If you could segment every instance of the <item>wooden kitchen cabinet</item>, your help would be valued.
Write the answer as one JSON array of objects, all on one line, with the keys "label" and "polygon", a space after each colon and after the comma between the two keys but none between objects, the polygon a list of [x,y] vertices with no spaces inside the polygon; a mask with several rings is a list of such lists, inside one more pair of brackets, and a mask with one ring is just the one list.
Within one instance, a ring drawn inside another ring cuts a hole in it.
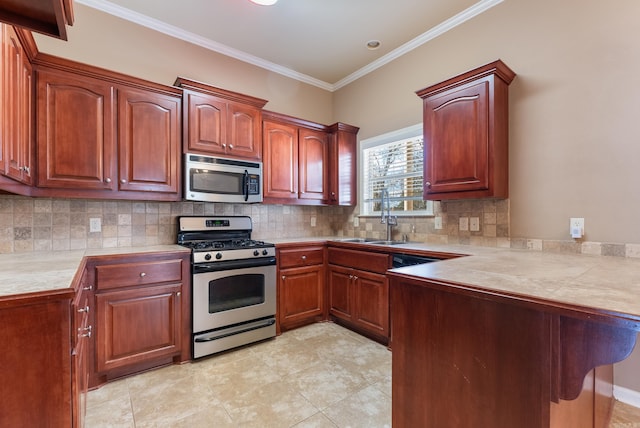
[{"label": "wooden kitchen cabinet", "polygon": [[190,360],[190,273],[189,252],[177,253],[138,254],[97,259],[93,264],[96,288],[95,295],[96,308],[95,321],[95,383],[100,384],[112,379],[132,374],[153,367]]},{"label": "wooden kitchen cabinet", "polygon": [[185,104],[183,114],[184,129],[183,134],[184,143],[183,148],[184,153],[197,153],[255,160],[262,160],[262,138],[261,109],[268,101],[218,88],[202,83],[179,77],[174,84],[184,89]]},{"label": "wooden kitchen cabinet", "polygon": [[0,138],[0,147],[1,159],[0,171],[6,176],[25,184],[30,185],[33,181],[32,169],[33,141],[33,88],[32,67],[28,56],[14,28],[5,24],[0,24],[1,38],[2,42],[0,72],[0,104],[0,122],[2,126]]},{"label": "wooden kitchen cabinet", "polygon": [[263,112],[264,195],[265,203],[305,204],[324,205],[328,203],[329,181],[329,135],[326,131],[324,126],[277,113],[269,112]]},{"label": "wooden kitchen cabinet", "polygon": [[91,329],[91,295],[86,283],[82,264],[71,287],[47,291],[0,297],[0,340],[4,348],[0,356],[0,427],[35,427],[40,426],[63,427],[83,427],[88,377],[89,347]]},{"label": "wooden kitchen cabinet", "polygon": [[324,246],[319,245],[305,247],[289,246],[277,249],[278,273],[278,306],[277,315],[279,331],[284,331],[304,325],[326,319],[325,300],[325,291]]},{"label": "wooden kitchen cabinet", "polygon": [[179,175],[181,158],[180,119],[181,101],[177,97],[135,89],[123,88],[118,91],[119,151],[118,149],[119,191],[164,192],[170,194],[179,194]]},{"label": "wooden kitchen cabinet", "polygon": [[19,1],[4,1],[0,3],[0,21],[5,22],[44,34],[58,39],[67,40],[67,25],[73,25],[74,19],[72,0],[23,0]]},{"label": "wooden kitchen cabinet", "polygon": [[342,123],[337,123],[329,127],[330,138],[329,169],[329,205],[355,206],[357,203],[357,135],[359,128]]},{"label": "wooden kitchen cabinet", "polygon": [[37,188],[33,191],[34,196],[161,200],[178,200],[180,196],[180,169],[181,90],[165,87],[61,59],[42,55],[36,63],[38,125],[37,132],[38,170]]},{"label": "wooden kitchen cabinet", "polygon": [[424,148],[424,199],[432,200],[474,198],[508,198],[508,87],[516,74],[499,60],[416,92],[423,100]]},{"label": "wooden kitchen cabinet", "polygon": [[386,270],[390,268],[390,256],[386,254],[328,247],[328,256],[329,313],[335,320],[384,344],[389,344],[389,292],[388,281],[385,275]]}]

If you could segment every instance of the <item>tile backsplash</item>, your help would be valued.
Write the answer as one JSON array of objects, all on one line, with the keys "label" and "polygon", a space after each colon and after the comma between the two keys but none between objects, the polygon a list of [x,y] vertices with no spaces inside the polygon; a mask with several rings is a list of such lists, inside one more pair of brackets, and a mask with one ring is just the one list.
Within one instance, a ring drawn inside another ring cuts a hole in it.
[{"label": "tile backsplash", "polygon": [[[272,205],[223,204],[195,202],[154,202],[35,198],[15,196],[0,196],[0,253],[129,247],[176,243],[176,217],[183,215],[249,215],[253,221],[253,237],[259,239],[295,237],[330,236],[338,234],[354,209],[341,207],[308,207]],[[99,232],[90,231],[90,219],[99,219],[101,227]]]},{"label": "tile backsplash", "polygon": [[[386,239],[386,225],[380,223],[380,217],[357,217],[354,207],[325,207],[251,204],[229,204],[194,202],[155,202],[36,198],[0,194],[0,253],[129,247],[175,243],[177,215],[249,215],[253,221],[253,238],[265,240],[287,238],[340,236]],[[510,233],[509,200],[434,201],[434,217],[399,217],[397,226],[392,228],[392,239],[427,243],[473,245],[566,253],[575,253],[640,258],[640,244],[585,242],[577,240],[544,240],[533,237],[512,237]],[[101,231],[95,233],[90,230],[91,219],[99,219]]]}]

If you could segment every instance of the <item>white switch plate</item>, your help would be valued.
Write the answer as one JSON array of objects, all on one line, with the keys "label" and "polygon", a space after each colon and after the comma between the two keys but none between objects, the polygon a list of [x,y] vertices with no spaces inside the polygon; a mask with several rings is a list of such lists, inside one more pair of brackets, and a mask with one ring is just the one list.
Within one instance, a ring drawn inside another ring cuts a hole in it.
[{"label": "white switch plate", "polygon": [[584,233],[584,218],[570,218],[570,233],[571,237],[576,239],[581,238],[583,237]]},{"label": "white switch plate", "polygon": [[468,231],[469,229],[469,218],[467,217],[461,217],[459,220],[459,230],[462,231]]},{"label": "white switch plate", "polygon": [[353,226],[355,227],[359,227],[359,217],[357,216],[356,215],[353,219]]},{"label": "white switch plate", "polygon": [[442,217],[436,216],[434,222],[434,227],[436,230],[440,230],[443,228]]},{"label": "white switch plate", "polygon": [[476,231],[474,232],[480,231],[480,228],[479,217],[471,217],[470,220],[470,226],[469,224],[470,231]]},{"label": "white switch plate", "polygon": [[89,232],[101,232],[101,218],[90,218],[89,227],[90,227]]},{"label": "white switch plate", "polygon": [[316,227],[317,218],[314,216],[312,216],[310,220],[311,226],[312,227]]}]

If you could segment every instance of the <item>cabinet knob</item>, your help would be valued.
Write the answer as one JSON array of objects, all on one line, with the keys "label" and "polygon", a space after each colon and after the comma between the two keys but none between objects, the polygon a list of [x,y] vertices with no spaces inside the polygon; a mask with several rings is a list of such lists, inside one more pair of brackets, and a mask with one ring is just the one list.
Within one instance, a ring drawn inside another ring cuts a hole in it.
[{"label": "cabinet knob", "polygon": [[233,149],[234,148],[233,144],[229,144],[229,149]]},{"label": "cabinet knob", "polygon": [[425,187],[430,188],[431,188],[431,182],[427,181],[426,183],[425,181]]},{"label": "cabinet knob", "polygon": [[140,277],[145,277],[146,275],[146,273],[145,272],[141,272],[140,275]]},{"label": "cabinet knob", "polygon": [[282,280],[285,280],[286,278],[285,274],[284,276],[283,274],[281,277]]},{"label": "cabinet knob", "polygon": [[107,177],[105,180],[106,183],[111,183],[111,179]]},{"label": "cabinet knob", "polygon": [[358,276],[353,276],[353,280],[356,281],[354,280],[358,280]]},{"label": "cabinet knob", "polygon": [[123,184],[127,183],[127,180],[126,179],[122,179],[119,181]]},{"label": "cabinet knob", "polygon": [[23,169],[24,172],[28,174],[30,173],[30,167],[28,166],[24,166]]},{"label": "cabinet knob", "polygon": [[88,313],[90,309],[88,305],[83,308],[79,308],[78,311],[80,313],[84,313],[84,312]]},{"label": "cabinet knob", "polygon": [[176,294],[177,297],[180,297],[181,296],[181,292],[179,290]]},{"label": "cabinet knob", "polygon": [[223,149],[226,149],[226,145],[227,147],[226,143],[224,143],[221,145]]},{"label": "cabinet knob", "polygon": [[304,261],[306,261],[307,258],[306,255],[304,255],[300,258]]}]

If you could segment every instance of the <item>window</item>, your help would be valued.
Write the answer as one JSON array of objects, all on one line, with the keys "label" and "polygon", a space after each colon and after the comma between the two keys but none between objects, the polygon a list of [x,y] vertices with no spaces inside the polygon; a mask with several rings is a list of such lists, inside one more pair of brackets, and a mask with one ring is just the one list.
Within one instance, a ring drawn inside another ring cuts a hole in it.
[{"label": "window", "polygon": [[361,215],[379,215],[381,208],[381,196],[383,189],[388,189],[391,209],[395,215],[433,215],[432,202],[423,200],[423,147],[422,124],[362,141],[361,186],[360,197]]}]

